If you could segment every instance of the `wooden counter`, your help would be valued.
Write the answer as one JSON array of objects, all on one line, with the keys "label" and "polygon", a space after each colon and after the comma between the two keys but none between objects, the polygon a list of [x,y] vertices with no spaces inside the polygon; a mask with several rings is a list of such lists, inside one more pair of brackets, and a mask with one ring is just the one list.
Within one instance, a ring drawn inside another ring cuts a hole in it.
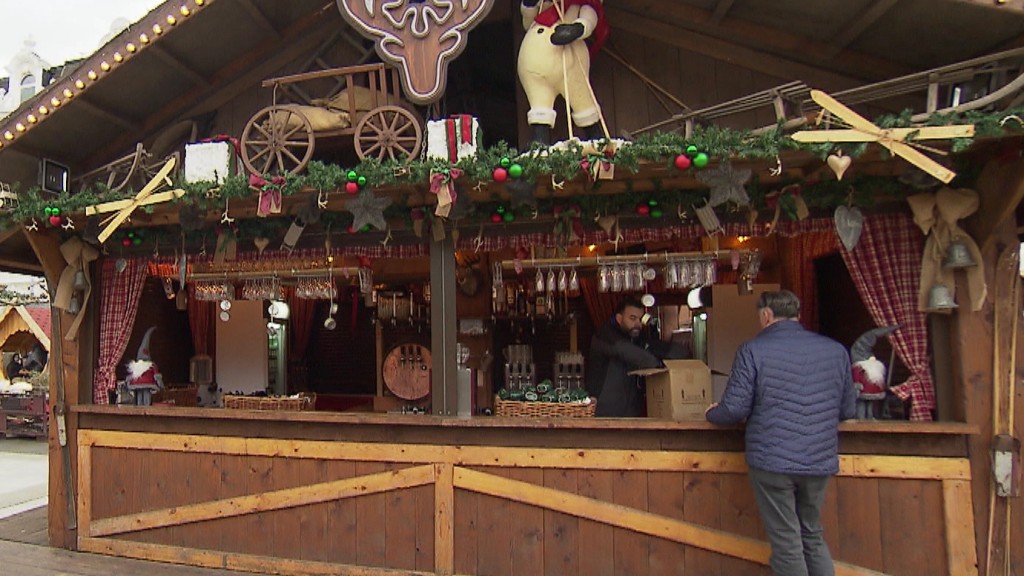
[{"label": "wooden counter", "polygon": [[[742,428],[642,419],[577,419],[443,418],[420,415],[309,412],[261,412],[202,408],[78,406],[79,547],[94,552],[262,572],[277,570],[293,574],[474,574],[767,574],[768,551],[746,475]],[[966,438],[978,430],[956,423],[849,422],[842,425],[840,474],[830,487],[825,507],[826,536],[837,561],[837,574],[971,574],[973,551],[957,544],[973,534]]]}]

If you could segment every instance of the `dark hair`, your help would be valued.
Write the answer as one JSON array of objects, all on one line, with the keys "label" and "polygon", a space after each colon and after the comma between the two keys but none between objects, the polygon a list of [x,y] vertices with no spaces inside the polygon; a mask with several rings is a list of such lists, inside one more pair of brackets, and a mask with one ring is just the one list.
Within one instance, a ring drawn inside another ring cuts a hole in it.
[{"label": "dark hair", "polygon": [[639,299],[633,296],[625,296],[620,302],[616,308],[615,313],[620,314],[624,312],[627,307],[631,307],[641,309],[639,310],[644,310],[645,306],[641,303]]},{"label": "dark hair", "polygon": [[800,300],[794,293],[788,290],[782,290],[775,292],[765,292],[760,295],[757,305],[758,309],[770,308],[776,318],[795,318],[799,317],[800,311]]}]

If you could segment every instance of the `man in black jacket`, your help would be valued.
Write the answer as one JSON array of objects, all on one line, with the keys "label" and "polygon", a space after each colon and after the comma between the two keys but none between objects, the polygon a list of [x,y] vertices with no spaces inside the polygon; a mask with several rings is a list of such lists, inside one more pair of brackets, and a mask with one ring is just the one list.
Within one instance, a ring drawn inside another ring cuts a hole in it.
[{"label": "man in black jacket", "polygon": [[641,336],[644,307],[635,297],[627,297],[617,307],[614,317],[596,332],[592,338],[587,369],[587,388],[589,395],[598,398],[596,416],[615,417],[638,417],[643,414],[644,394],[641,377],[627,374],[631,371],[646,368],[656,368],[662,366],[661,358],[668,357],[669,345],[660,341],[649,341]]}]

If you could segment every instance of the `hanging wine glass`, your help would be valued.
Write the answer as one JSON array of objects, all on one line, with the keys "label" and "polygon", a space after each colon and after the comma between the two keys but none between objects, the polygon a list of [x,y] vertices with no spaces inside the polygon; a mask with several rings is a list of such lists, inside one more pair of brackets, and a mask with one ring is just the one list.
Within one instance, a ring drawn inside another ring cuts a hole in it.
[{"label": "hanging wine glass", "polygon": [[547,277],[546,288],[547,293],[554,293],[557,288],[557,282],[556,275],[553,269],[549,269]]},{"label": "hanging wine glass", "polygon": [[535,285],[534,289],[537,294],[545,292],[545,280],[543,271],[540,269],[538,269],[536,275],[535,281]]},{"label": "hanging wine glass", "polygon": [[671,261],[667,261],[664,270],[664,283],[667,290],[675,289],[680,287],[679,274],[679,267],[678,263]]},{"label": "hanging wine glass", "polygon": [[605,266],[601,266],[598,271],[598,288],[599,292],[606,293],[611,290],[611,272],[609,268]]},{"label": "hanging wine glass", "polygon": [[717,278],[717,260],[714,258],[708,258],[704,263],[704,271],[705,279],[704,285],[710,285],[714,284]]},{"label": "hanging wine glass", "polygon": [[558,275],[557,288],[559,292],[566,293],[568,290],[568,275],[564,268],[560,268]]},{"label": "hanging wine glass", "polygon": [[621,265],[616,264],[612,267],[611,278],[611,291],[617,293],[622,292],[624,288],[624,271]]},{"label": "hanging wine glass", "polygon": [[573,268],[570,274],[568,288],[569,292],[573,294],[577,294],[580,290],[577,269]]}]

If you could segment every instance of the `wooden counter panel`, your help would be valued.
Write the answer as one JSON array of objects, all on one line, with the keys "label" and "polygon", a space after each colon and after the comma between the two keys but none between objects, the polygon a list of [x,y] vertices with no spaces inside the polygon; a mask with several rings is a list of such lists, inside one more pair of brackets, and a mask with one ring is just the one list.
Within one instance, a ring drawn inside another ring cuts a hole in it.
[{"label": "wooden counter panel", "polygon": [[[490,445],[361,442],[341,437],[328,441],[114,431],[84,429],[78,434],[80,462],[79,544],[82,550],[211,566],[273,570],[297,574],[320,574],[339,569],[356,574],[538,574],[590,576],[594,574],[765,574],[768,554],[741,452],[687,451],[640,448],[572,448],[538,447]],[[967,459],[844,454],[839,478],[832,484],[824,516],[840,575],[870,574],[869,568],[892,574],[949,573],[971,564],[955,544],[974,528],[967,509],[950,505],[970,479]],[[486,433],[485,429],[451,429],[447,434]],[[909,549],[927,541],[927,558]],[[321,425],[342,436],[350,427]],[[872,535],[888,525],[897,533]],[[862,538],[844,539],[852,531]]]},{"label": "wooden counter panel", "polygon": [[[643,419],[596,419],[442,418],[420,415],[362,414],[307,412],[269,412],[191,408],[84,406],[78,408],[83,428],[110,430],[313,440],[478,446],[503,445],[562,448],[590,448],[688,451],[743,451],[743,429],[739,427],[718,427],[705,422],[678,422]],[[976,427],[958,423],[921,423],[872,421],[842,423],[840,437],[840,451],[849,454],[879,454],[963,457],[967,455],[966,436],[977,433]]]}]

